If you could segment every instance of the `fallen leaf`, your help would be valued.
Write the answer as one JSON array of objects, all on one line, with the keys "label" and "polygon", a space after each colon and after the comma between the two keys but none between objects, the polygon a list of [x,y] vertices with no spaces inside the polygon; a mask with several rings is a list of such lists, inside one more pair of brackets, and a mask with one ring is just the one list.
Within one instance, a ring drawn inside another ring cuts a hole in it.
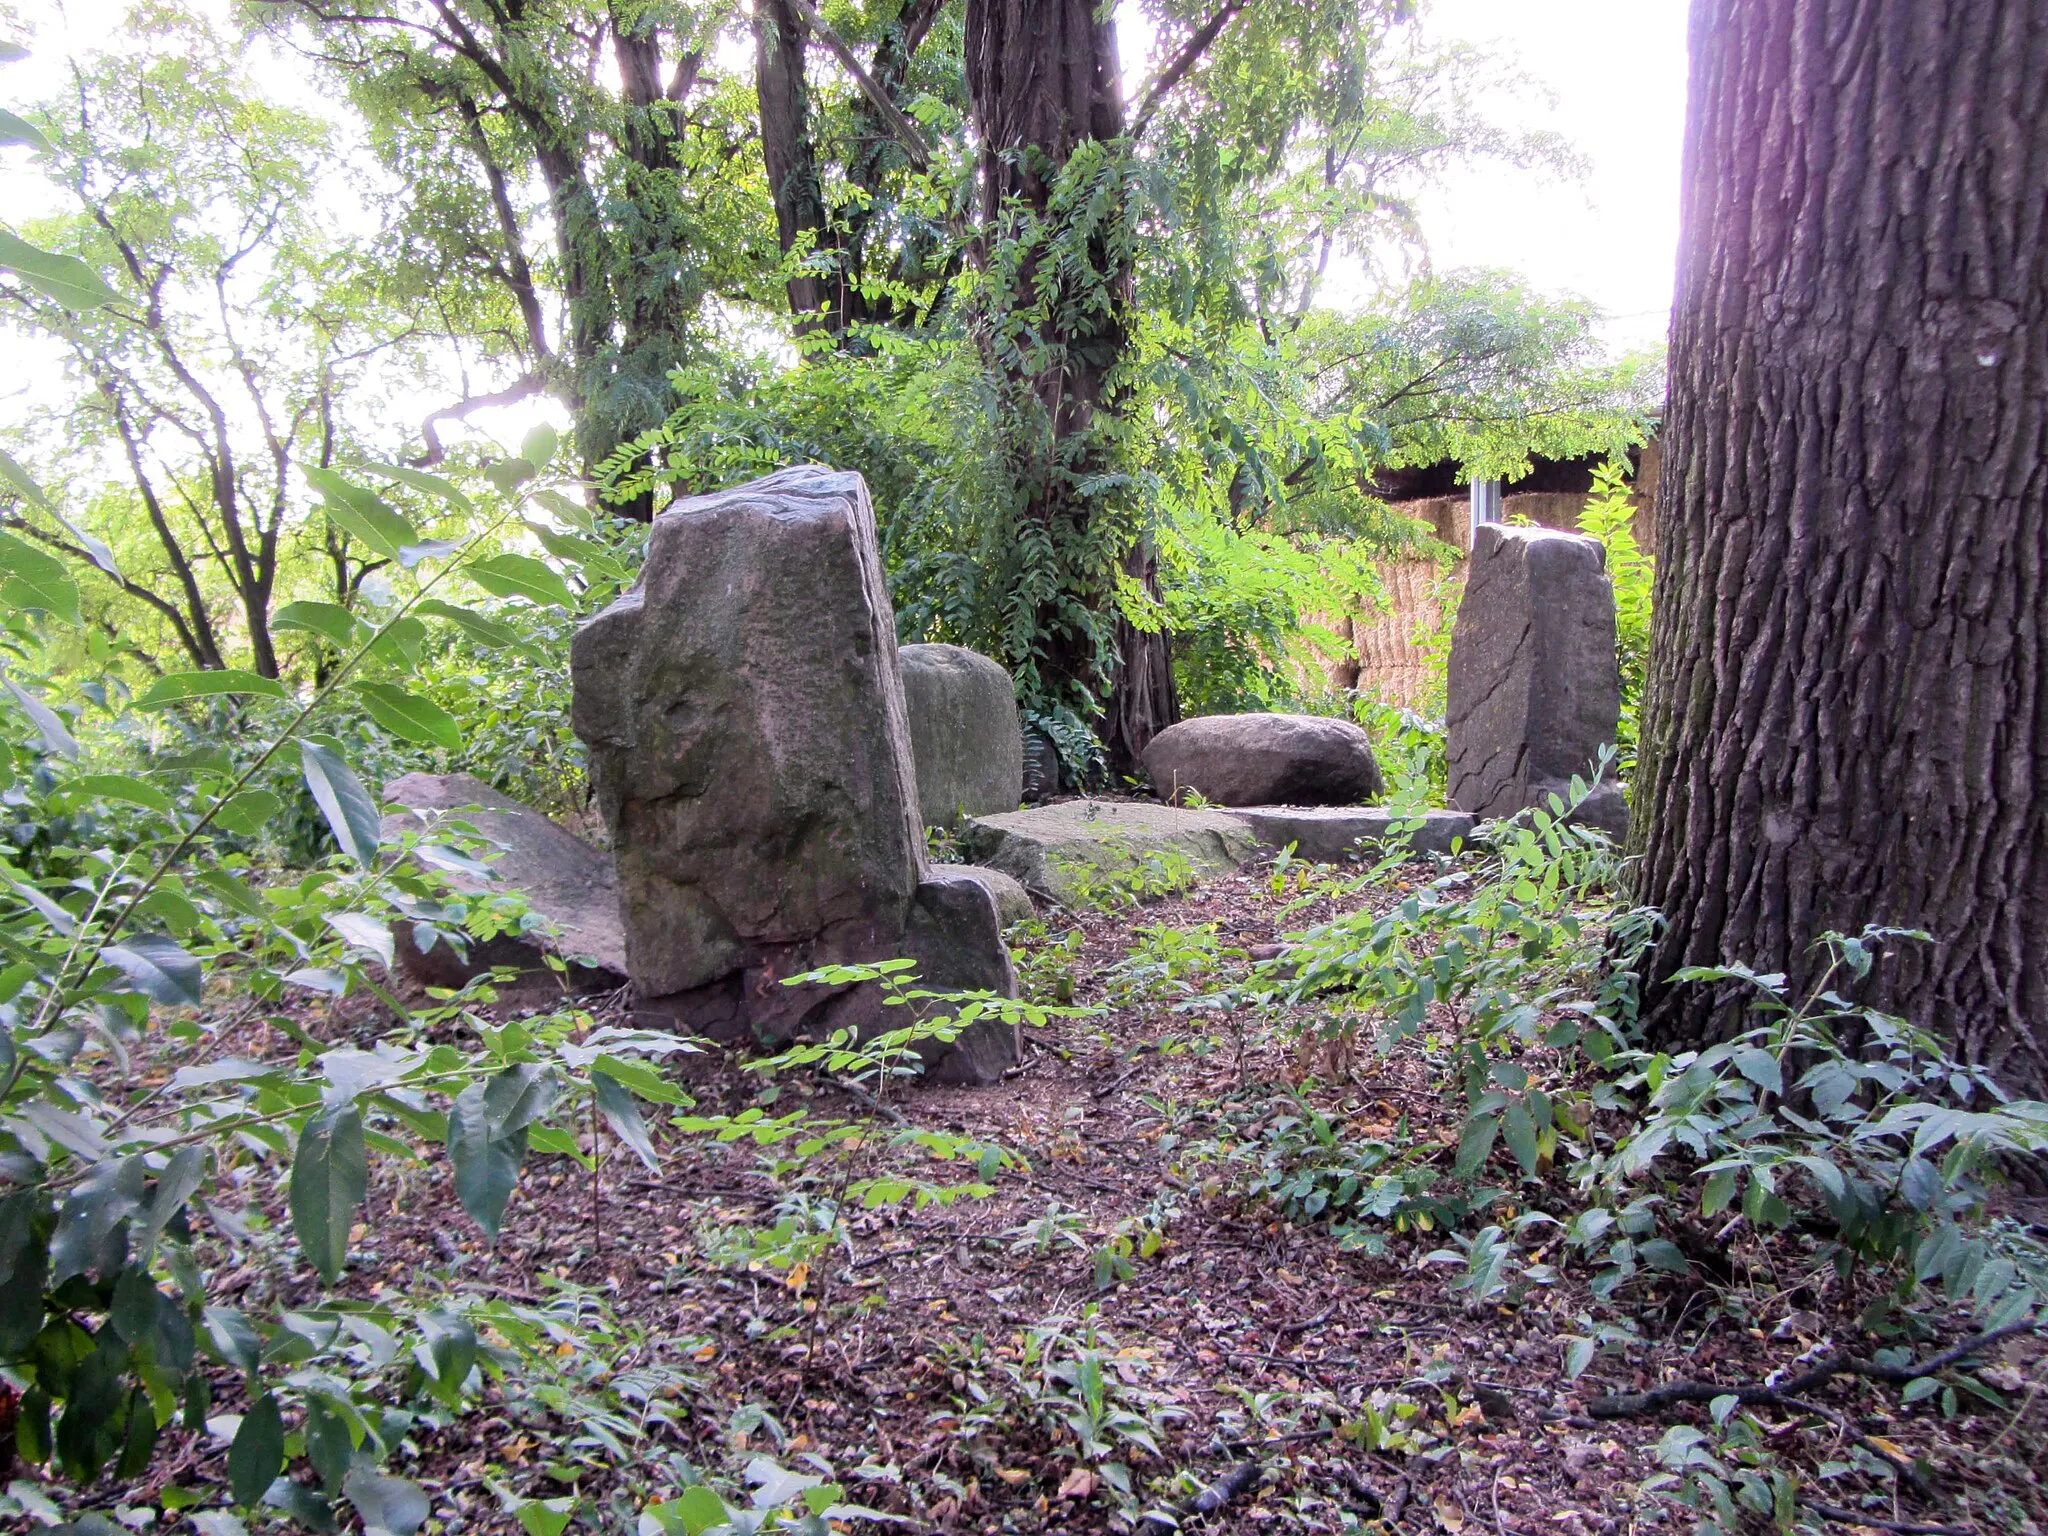
[{"label": "fallen leaf", "polygon": [[1452,1536],[1458,1536],[1467,1523],[1464,1513],[1446,1495],[1438,1494],[1433,1501],[1433,1509],[1438,1525]]},{"label": "fallen leaf", "polygon": [[794,1292],[801,1292],[807,1283],[809,1274],[809,1263],[800,1261],[793,1266],[785,1281],[787,1288]]},{"label": "fallen leaf", "polygon": [[1019,1486],[1030,1480],[1032,1474],[1026,1469],[998,1469],[996,1474],[1002,1481],[1011,1486]]},{"label": "fallen leaf", "polygon": [[1076,1468],[1062,1483],[1058,1491],[1059,1497],[1080,1499],[1092,1496],[1097,1486],[1097,1480],[1094,1474],[1086,1468]]}]

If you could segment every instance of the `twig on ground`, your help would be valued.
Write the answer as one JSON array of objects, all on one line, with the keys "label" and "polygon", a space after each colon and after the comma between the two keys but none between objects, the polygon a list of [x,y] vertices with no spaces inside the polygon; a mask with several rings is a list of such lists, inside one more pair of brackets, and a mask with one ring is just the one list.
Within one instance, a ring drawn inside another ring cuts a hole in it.
[{"label": "twig on ground", "polygon": [[1799,1503],[1829,1521],[1852,1526],[1865,1527],[1897,1533],[1901,1536],[1979,1536],[1974,1528],[1925,1523],[1891,1521],[1802,1497]]},{"label": "twig on ground", "polygon": [[1925,1480],[1910,1459],[1857,1428],[1846,1416],[1808,1400],[1787,1396],[1779,1399],[1776,1405],[1793,1412],[1809,1414],[1828,1421],[1887,1464],[1900,1477],[1921,1491],[1926,1491]]},{"label": "twig on ground", "polygon": [[1904,1367],[1882,1365],[1841,1352],[1828,1356],[1803,1373],[1775,1386],[1755,1383],[1727,1385],[1689,1380],[1674,1382],[1648,1391],[1599,1397],[1588,1403],[1588,1414],[1597,1419],[1641,1418],[1681,1403],[1707,1403],[1731,1395],[1745,1406],[1766,1405],[1781,1406],[1840,1375],[1855,1375],[1899,1386],[1929,1376],[1982,1352],[2005,1339],[2034,1331],[2039,1325],[2031,1320],[1980,1334],[1923,1361]]},{"label": "twig on ground", "polygon": [[1216,1514],[1257,1483],[1263,1471],[1263,1464],[1256,1460],[1247,1460],[1234,1467],[1192,1499],[1183,1503],[1170,1515],[1156,1513],[1145,1515],[1136,1528],[1136,1536],[1171,1536],[1186,1518]]},{"label": "twig on ground", "polygon": [[1145,1069],[1146,1063],[1140,1063],[1132,1067],[1110,1083],[1092,1090],[1091,1096],[1098,1101],[1105,1099],[1113,1095]]},{"label": "twig on ground", "polygon": [[1275,1331],[1283,1337],[1294,1336],[1305,1333],[1326,1323],[1335,1315],[1338,1307],[1332,1306],[1313,1317],[1302,1321],[1284,1324]]},{"label": "twig on ground", "polygon": [[898,1126],[906,1126],[910,1123],[899,1110],[878,1097],[864,1086],[848,1079],[838,1078],[828,1078],[830,1084],[863,1104],[873,1112],[882,1116]]},{"label": "twig on ground", "polygon": [[1413,1475],[1411,1471],[1403,1474],[1392,1495],[1388,1498],[1382,1520],[1389,1530],[1397,1529],[1400,1518],[1413,1494]]}]

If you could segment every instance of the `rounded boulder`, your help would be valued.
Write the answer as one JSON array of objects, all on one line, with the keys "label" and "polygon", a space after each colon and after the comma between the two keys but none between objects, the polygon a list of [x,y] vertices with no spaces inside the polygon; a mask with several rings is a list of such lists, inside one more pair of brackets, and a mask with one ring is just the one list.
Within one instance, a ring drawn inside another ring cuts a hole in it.
[{"label": "rounded boulder", "polygon": [[1247,714],[1199,717],[1172,726],[1155,737],[1144,753],[1144,765],[1160,798],[1173,804],[1193,796],[1220,806],[1339,806],[1360,804],[1382,795],[1384,784],[1367,733],[1351,721],[1289,714]]},{"label": "rounded boulder", "polygon": [[1012,677],[998,662],[971,650],[947,644],[917,644],[900,647],[901,673],[922,819],[926,826],[952,827],[962,816],[981,816],[1017,810],[1024,793],[1023,743]]}]

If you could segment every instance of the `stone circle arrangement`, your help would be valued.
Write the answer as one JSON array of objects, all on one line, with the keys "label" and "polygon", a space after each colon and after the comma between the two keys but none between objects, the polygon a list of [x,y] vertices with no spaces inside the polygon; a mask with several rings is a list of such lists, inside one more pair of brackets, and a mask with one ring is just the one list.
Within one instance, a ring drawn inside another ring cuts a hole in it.
[{"label": "stone circle arrangement", "polygon": [[[588,992],[630,988],[637,1023],[765,1046],[893,1025],[875,984],[787,984],[816,969],[908,958],[931,990],[1018,995],[1003,929],[1034,914],[1034,900],[1075,905],[1091,884],[1169,855],[1193,876],[1227,873],[1276,848],[1325,864],[1381,849],[1399,828],[1411,852],[1446,852],[1480,822],[1545,804],[1578,774],[1590,782],[1619,722],[1615,603],[1597,540],[1545,530],[1486,525],[1477,531],[1450,657],[1447,738],[1451,806],[1403,816],[1373,803],[1385,790],[1368,732],[1344,719],[1276,713],[1190,718],[1160,733],[1143,757],[1159,802],[1083,797],[1023,807],[1028,778],[1050,791],[1042,744],[1026,741],[1009,674],[994,660],[950,644],[899,645],[867,488],[858,475],[807,465],[674,505],[656,517],[640,584],[580,627],[571,647],[572,726],[588,749],[593,796],[610,842],[605,852],[465,775],[410,775],[386,787],[389,833],[429,816],[457,815],[502,850],[490,878],[452,875],[460,889],[522,890],[543,930],[472,946],[466,957],[402,944],[400,960],[419,981],[449,986],[497,965],[545,976],[543,952],[568,961],[570,983]],[[1018,1062],[1015,1029],[983,1019],[927,1063],[937,1080],[989,1084]],[[1628,824],[1622,788],[1598,783],[1575,817],[1619,838]],[[931,864],[925,828],[947,829],[972,863]]]}]

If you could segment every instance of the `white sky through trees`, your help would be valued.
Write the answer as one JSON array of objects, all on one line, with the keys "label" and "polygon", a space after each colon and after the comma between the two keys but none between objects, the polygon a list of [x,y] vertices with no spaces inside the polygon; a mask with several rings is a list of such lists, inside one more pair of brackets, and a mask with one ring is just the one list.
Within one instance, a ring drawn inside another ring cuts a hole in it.
[{"label": "white sky through trees", "polygon": [[[1568,180],[1491,164],[1449,169],[1418,202],[1432,261],[1439,270],[1477,266],[1513,269],[1541,291],[1584,296],[1609,313],[1603,337],[1616,351],[1662,344],[1667,328],[1675,262],[1680,148],[1686,85],[1685,0],[1426,0],[1424,25],[1431,39],[1477,43],[1525,78],[1525,88],[1499,96],[1494,114],[1506,128],[1556,131],[1586,160],[1584,179]],[[124,0],[19,0],[14,15],[28,27],[31,59],[0,68],[0,102],[19,108],[69,86],[68,50],[106,45],[128,7]],[[0,149],[0,203],[14,222],[55,210],[63,201],[19,148]],[[1127,2],[1120,17],[1126,82],[1134,89],[1147,75],[1150,30]],[[548,414],[546,407],[515,407],[491,434],[515,440],[525,417]],[[0,383],[0,424],[14,419],[22,402],[19,382]],[[1326,300],[1340,305],[1364,295],[1334,272]],[[228,19],[229,0],[197,0],[197,9]]]},{"label": "white sky through trees", "polygon": [[1623,348],[1664,342],[1675,275],[1681,146],[1687,81],[1686,0],[1430,0],[1428,26],[1437,37],[1487,44],[1556,99],[1553,109],[1536,100],[1504,104],[1503,116],[1516,125],[1560,131],[1589,161],[1589,175],[1577,185],[1537,181],[1514,171],[1489,167],[1450,172],[1423,203],[1424,226],[1439,266],[1499,266],[1519,271],[1540,289],[1575,291],[1608,311],[1607,340]]}]

